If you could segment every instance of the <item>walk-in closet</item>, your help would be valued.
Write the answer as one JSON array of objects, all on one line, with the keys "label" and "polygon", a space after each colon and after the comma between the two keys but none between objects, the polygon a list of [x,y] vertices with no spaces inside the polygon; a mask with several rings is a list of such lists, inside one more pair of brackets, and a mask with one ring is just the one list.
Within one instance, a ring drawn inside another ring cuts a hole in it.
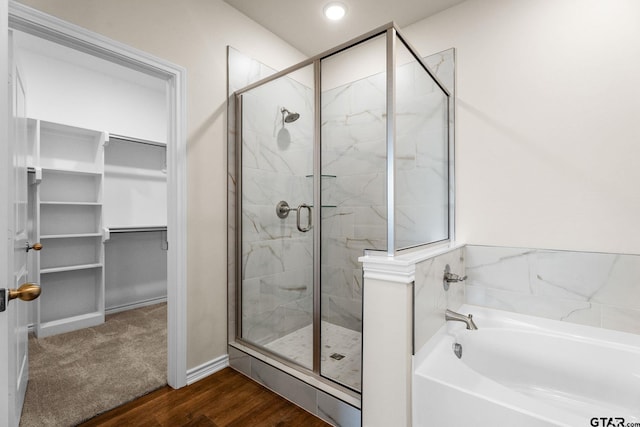
[{"label": "walk-in closet", "polygon": [[[31,339],[39,340],[103,325],[112,314],[157,307],[162,310],[164,348],[160,349],[166,355],[167,240],[167,89],[165,81],[80,51],[14,30],[14,49],[25,82],[29,161],[29,242],[38,255],[32,259],[29,269],[30,280],[38,282],[42,290],[40,298],[31,305],[30,322]],[[166,383],[166,356],[163,365],[159,367],[163,383]],[[28,410],[29,389],[24,411]],[[114,359],[122,352],[113,350]]]}]

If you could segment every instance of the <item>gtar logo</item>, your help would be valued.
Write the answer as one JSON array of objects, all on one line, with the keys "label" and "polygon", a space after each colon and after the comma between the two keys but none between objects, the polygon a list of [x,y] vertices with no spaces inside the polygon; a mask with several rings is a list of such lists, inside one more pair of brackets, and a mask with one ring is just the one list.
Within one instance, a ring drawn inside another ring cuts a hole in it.
[{"label": "gtar logo", "polygon": [[591,426],[596,427],[625,427],[625,422],[624,418],[618,417],[612,418],[614,417],[595,417],[590,420]]}]

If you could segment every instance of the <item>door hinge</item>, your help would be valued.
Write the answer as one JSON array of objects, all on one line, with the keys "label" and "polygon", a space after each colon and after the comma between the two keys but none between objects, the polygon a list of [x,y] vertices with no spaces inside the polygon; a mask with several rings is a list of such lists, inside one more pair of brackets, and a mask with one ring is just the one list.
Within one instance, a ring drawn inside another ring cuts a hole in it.
[{"label": "door hinge", "polygon": [[4,312],[6,308],[6,289],[0,289],[0,312]]}]

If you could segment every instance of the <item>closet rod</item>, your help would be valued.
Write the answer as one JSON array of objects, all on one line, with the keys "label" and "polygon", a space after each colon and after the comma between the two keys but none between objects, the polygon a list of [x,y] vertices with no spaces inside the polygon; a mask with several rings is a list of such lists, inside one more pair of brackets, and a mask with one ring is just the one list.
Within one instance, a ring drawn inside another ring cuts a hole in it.
[{"label": "closet rod", "polygon": [[159,147],[166,148],[166,144],[158,142],[131,137],[114,134],[109,134],[109,141],[114,140],[125,142],[136,143],[153,146]]},{"label": "closet rod", "polygon": [[167,231],[167,226],[140,226],[138,227],[118,227],[108,228],[109,233],[121,233],[142,232],[165,231]]}]

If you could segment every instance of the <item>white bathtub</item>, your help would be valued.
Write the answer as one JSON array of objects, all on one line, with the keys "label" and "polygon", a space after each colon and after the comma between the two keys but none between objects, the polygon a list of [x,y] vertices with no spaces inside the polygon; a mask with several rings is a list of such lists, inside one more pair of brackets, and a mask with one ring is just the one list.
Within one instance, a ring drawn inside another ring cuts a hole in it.
[{"label": "white bathtub", "polygon": [[[414,426],[546,426],[551,425],[574,426],[615,426],[640,425],[640,336],[468,305],[464,305],[458,312],[465,314],[472,313],[479,330],[469,331],[462,322],[448,322],[438,332],[414,357],[412,412]],[[452,350],[455,343],[462,344],[462,356],[459,360]]]}]

